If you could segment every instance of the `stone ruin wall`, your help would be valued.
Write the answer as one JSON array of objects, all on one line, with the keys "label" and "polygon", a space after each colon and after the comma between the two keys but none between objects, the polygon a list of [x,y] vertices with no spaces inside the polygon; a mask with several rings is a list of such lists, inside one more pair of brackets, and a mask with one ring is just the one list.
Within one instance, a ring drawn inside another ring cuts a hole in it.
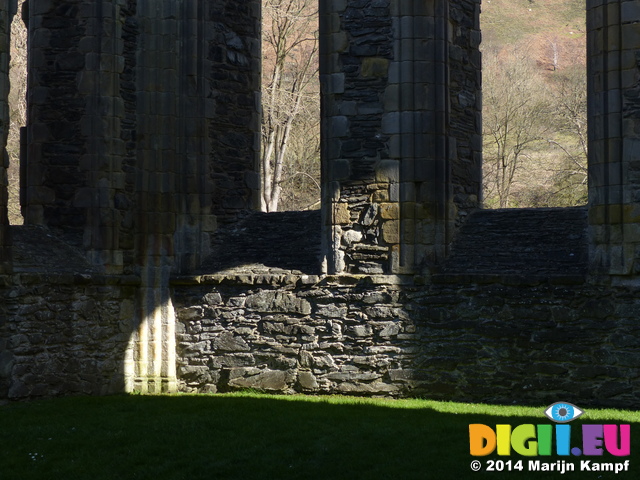
[{"label": "stone ruin wall", "polygon": [[479,206],[481,198],[481,105],[479,1],[448,2],[444,0],[427,2],[401,2],[371,1],[327,3],[321,6],[321,33],[325,47],[321,53],[321,74],[323,86],[324,224],[331,225],[327,270],[331,273],[372,274],[412,274],[443,261],[450,248],[460,218]]},{"label": "stone ruin wall", "polygon": [[640,305],[635,289],[598,287],[560,279],[548,281],[505,277],[466,283],[444,281],[425,287],[403,278],[378,277],[250,276],[216,275],[176,279],[174,286],[177,315],[178,380],[182,392],[218,392],[246,388],[282,393],[420,396],[437,399],[480,402],[548,404],[562,398],[578,404],[633,408],[640,404],[640,378],[637,373]]},{"label": "stone ruin wall", "polygon": [[165,250],[164,256],[177,262],[177,269],[193,269],[208,253],[209,238],[219,221],[228,222],[255,203],[256,191],[255,170],[259,141],[259,8],[252,1],[169,2],[103,1],[31,2],[28,14],[29,48],[27,151],[24,212],[27,224],[45,225],[91,253],[93,263],[114,274],[153,261],[153,251]]},{"label": "stone ruin wall", "polygon": [[[636,174],[638,11],[635,1],[588,1],[590,46],[591,188],[590,225],[591,277],[544,279],[521,276],[437,275],[450,252],[459,223],[480,203],[481,141],[478,1],[393,2],[386,0],[339,0],[321,3],[323,118],[323,254],[326,272],[317,276],[298,273],[192,272],[207,257],[211,236],[254,206],[258,184],[255,164],[259,145],[259,7],[256,1],[140,2],[133,0],[31,0],[28,14],[30,42],[27,165],[23,181],[27,227],[7,228],[5,164],[0,161],[0,398],[18,399],[45,395],[175,391],[208,392],[253,387],[273,392],[338,393],[426,397],[472,401],[547,403],[562,398],[584,404],[638,407],[638,338]],[[8,0],[0,0],[0,75],[7,75]],[[83,260],[52,253],[53,244]],[[18,238],[10,252],[9,230]]]},{"label": "stone ruin wall", "polygon": [[138,306],[136,300],[140,279],[123,276],[115,277],[95,275],[30,273],[0,279],[0,399],[18,399],[65,395],[103,395],[131,391],[133,384],[132,369],[133,361],[131,343],[137,315]]}]

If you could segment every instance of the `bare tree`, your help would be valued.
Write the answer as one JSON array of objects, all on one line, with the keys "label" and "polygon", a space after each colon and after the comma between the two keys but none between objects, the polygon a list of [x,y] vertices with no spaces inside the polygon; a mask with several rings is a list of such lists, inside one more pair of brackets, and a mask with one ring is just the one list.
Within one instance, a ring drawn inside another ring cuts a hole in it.
[{"label": "bare tree", "polygon": [[565,204],[574,205],[587,202],[587,191],[588,169],[587,163],[588,153],[587,124],[587,100],[586,77],[584,68],[573,68],[560,75],[551,78],[551,92],[554,108],[553,117],[555,137],[548,140],[550,144],[562,153],[555,177],[557,196],[562,197]]},{"label": "bare tree", "polygon": [[[23,220],[20,207],[19,195],[20,173],[20,127],[24,126],[26,121],[26,95],[27,61],[27,32],[19,14],[14,16],[11,28],[10,61],[9,69],[10,85],[9,101],[10,121],[10,126],[7,145],[7,150],[10,161],[10,166],[8,171],[9,189],[9,199],[8,208],[9,220],[11,224],[22,224]],[[18,12],[20,12],[24,0],[18,0]]]},{"label": "bare tree", "polygon": [[[319,101],[317,73],[318,67],[317,0],[263,0],[263,110],[261,175],[262,181],[261,210],[266,211],[277,211],[281,196],[287,164],[287,156],[291,141],[302,114],[317,114]],[[312,142],[319,133],[312,131],[303,131],[299,133]]]},{"label": "bare tree", "polygon": [[485,49],[483,69],[483,103],[484,170],[485,198],[488,203],[495,203],[501,208],[509,207],[512,187],[517,173],[524,161],[532,155],[544,141],[549,128],[547,116],[549,108],[542,79],[536,69],[533,61],[517,49],[497,51],[489,49]]}]

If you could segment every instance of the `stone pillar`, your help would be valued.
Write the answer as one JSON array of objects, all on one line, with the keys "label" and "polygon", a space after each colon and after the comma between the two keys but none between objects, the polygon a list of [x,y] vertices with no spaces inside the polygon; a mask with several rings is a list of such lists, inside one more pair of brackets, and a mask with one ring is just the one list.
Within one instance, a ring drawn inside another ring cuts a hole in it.
[{"label": "stone pillar", "polygon": [[340,1],[321,4],[321,62],[323,151],[325,250],[327,254],[327,271],[335,273],[414,274],[427,272],[444,260],[454,233],[459,210],[478,207],[481,184],[481,145],[479,53],[479,1],[452,5],[449,0],[409,1]]},{"label": "stone pillar", "polygon": [[159,2],[139,2],[137,8],[139,27],[136,72],[137,175],[136,180],[136,262],[141,270],[142,284],[140,294],[139,325],[133,339],[133,356],[126,362],[130,388],[145,392],[164,392],[176,389],[175,354],[175,317],[169,289],[170,274],[194,270],[209,252],[210,235],[215,231],[218,217],[231,222],[240,211],[249,209],[255,197],[251,184],[259,150],[259,114],[258,95],[260,76],[260,3],[254,0],[203,0],[184,2],[165,1]]},{"label": "stone pillar", "polygon": [[85,251],[93,264],[112,274],[127,273],[139,274],[142,279],[138,313],[139,326],[126,360],[128,388],[157,392],[175,389],[175,350],[173,309],[170,302],[169,281],[171,273],[193,271],[209,253],[210,239],[219,218],[229,222],[255,202],[258,182],[256,172],[259,149],[260,27],[260,1],[252,0],[137,1],[133,0],[30,0],[28,13],[29,41],[27,156],[25,164],[25,223],[46,226]]},{"label": "stone pillar", "polygon": [[210,173],[213,184],[213,212],[221,223],[231,223],[244,211],[258,208],[260,203],[260,189],[259,164],[261,133],[260,111],[261,107],[260,93],[261,85],[261,0],[205,0],[207,29],[203,32],[210,41],[203,46],[209,62],[208,82],[205,86],[209,111]]},{"label": "stone pillar", "polygon": [[8,189],[7,170],[9,166],[9,158],[6,151],[6,146],[10,123],[8,102],[9,86],[9,66],[11,22],[17,8],[15,0],[0,0],[0,274],[7,273],[11,270],[11,254],[10,249],[11,245],[8,215]]},{"label": "stone pillar", "polygon": [[391,136],[390,156],[399,172],[400,210],[399,240],[393,266],[394,270],[409,273],[415,272],[420,266],[435,265],[444,259],[452,231],[455,212],[452,208],[451,171],[452,149],[449,134],[450,110],[449,87],[449,47],[448,43],[449,21],[449,6],[446,0],[427,2],[396,2],[393,11],[396,35],[394,50],[396,54],[392,67],[392,76],[387,94],[388,98],[384,132]]},{"label": "stone pillar", "polygon": [[588,56],[589,176],[589,216],[591,272],[596,275],[607,275],[627,277],[640,274],[640,5],[635,1],[614,0],[610,1],[592,0],[587,2]]},{"label": "stone pillar", "polygon": [[123,92],[129,60],[126,56],[127,43],[131,41],[124,33],[135,12],[135,2],[131,0],[79,0],[72,2],[60,0],[31,0],[28,5],[28,47],[27,142],[22,195],[24,199],[23,211],[26,224],[45,225],[63,236],[70,242],[87,251],[89,259],[108,273],[122,273],[124,266],[124,250],[133,248],[130,241],[128,247],[122,245],[121,234],[127,221],[131,223],[125,212],[131,202],[131,182],[126,173],[128,120]]}]

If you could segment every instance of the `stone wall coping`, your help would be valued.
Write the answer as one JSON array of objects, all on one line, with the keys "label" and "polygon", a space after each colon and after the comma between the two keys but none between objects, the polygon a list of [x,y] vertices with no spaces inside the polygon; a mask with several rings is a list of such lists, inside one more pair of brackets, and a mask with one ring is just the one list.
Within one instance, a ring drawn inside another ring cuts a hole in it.
[{"label": "stone wall coping", "polygon": [[[435,274],[430,277],[407,275],[363,275],[353,274],[325,275],[249,273],[221,273],[206,275],[179,275],[171,278],[171,285],[259,285],[282,286],[334,286],[379,285],[402,286],[436,284],[498,284],[520,286],[533,286],[542,284],[563,285],[581,285],[587,283],[587,275],[538,275],[498,274]],[[141,277],[134,275],[114,275],[83,273],[58,273],[30,272],[28,273],[0,274],[0,286],[4,287],[19,284],[23,285],[43,283],[48,284],[67,284],[80,285],[84,284],[103,285],[141,286]]]},{"label": "stone wall coping", "polygon": [[410,275],[365,275],[351,274],[329,275],[310,275],[289,273],[285,274],[279,274],[241,273],[235,272],[233,273],[223,273],[207,275],[182,275],[172,277],[171,282],[173,286],[186,285],[252,285],[289,286],[345,286],[368,285],[385,285],[394,286],[424,284],[423,278]]}]

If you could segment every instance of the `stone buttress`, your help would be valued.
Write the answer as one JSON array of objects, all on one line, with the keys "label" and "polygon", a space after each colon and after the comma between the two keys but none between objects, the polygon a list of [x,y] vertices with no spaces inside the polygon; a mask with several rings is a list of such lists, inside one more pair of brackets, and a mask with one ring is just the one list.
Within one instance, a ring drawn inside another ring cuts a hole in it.
[{"label": "stone buttress", "polygon": [[328,243],[327,270],[331,273],[415,274],[428,273],[443,261],[449,249],[459,216],[479,205],[481,186],[480,59],[479,2],[455,2],[436,0],[427,2],[339,1],[321,3],[321,80],[323,88],[323,154],[325,239]]},{"label": "stone buttress", "polygon": [[609,276],[616,281],[631,282],[640,272],[640,6],[638,2],[618,0],[613,1],[588,0],[587,7],[588,49],[588,107],[589,129],[589,217],[591,241],[591,270],[594,275]]}]

